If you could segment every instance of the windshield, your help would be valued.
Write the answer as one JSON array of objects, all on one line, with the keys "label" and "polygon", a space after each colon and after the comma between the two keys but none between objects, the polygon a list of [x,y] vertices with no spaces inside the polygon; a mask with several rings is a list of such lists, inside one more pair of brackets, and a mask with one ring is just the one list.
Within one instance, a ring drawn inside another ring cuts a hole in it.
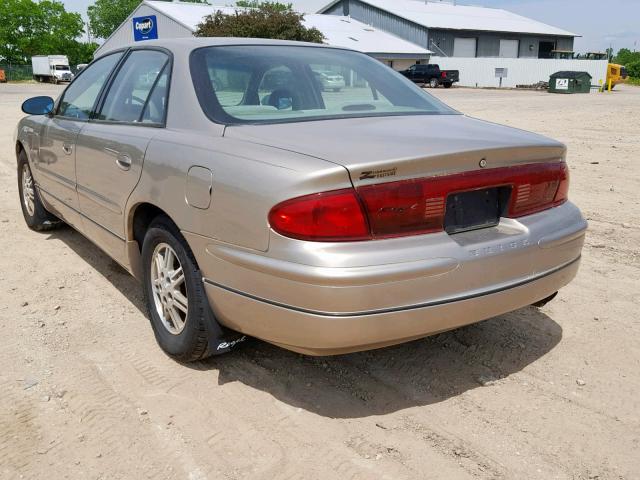
[{"label": "windshield", "polygon": [[69,71],[69,66],[65,65],[55,65],[55,70],[64,71]]},{"label": "windshield", "polygon": [[374,116],[456,114],[456,112],[380,62],[366,55],[351,51],[326,48],[298,46],[251,46],[208,47],[195,50],[191,56],[191,71],[197,95],[203,109],[212,120],[224,124],[294,122],[308,120]]}]

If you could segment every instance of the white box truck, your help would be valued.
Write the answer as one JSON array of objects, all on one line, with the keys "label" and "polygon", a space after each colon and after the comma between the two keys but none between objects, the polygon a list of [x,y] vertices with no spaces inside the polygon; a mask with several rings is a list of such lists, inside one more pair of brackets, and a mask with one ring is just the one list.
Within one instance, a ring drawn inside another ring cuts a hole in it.
[{"label": "white box truck", "polygon": [[32,57],[33,78],[39,82],[51,82],[56,84],[60,82],[70,82],[74,77],[73,73],[71,72],[67,56],[63,55],[41,55]]}]

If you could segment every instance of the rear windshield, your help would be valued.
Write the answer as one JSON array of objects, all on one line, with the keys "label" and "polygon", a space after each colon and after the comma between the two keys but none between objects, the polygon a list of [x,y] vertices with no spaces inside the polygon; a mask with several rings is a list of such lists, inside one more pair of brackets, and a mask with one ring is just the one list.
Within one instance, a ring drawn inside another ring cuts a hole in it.
[{"label": "rear windshield", "polygon": [[212,120],[223,124],[296,122],[308,120],[378,116],[455,114],[457,113],[382,63],[366,55],[351,51],[317,47],[293,46],[243,46],[208,47],[195,50],[191,56],[191,71],[197,95],[203,109]]}]

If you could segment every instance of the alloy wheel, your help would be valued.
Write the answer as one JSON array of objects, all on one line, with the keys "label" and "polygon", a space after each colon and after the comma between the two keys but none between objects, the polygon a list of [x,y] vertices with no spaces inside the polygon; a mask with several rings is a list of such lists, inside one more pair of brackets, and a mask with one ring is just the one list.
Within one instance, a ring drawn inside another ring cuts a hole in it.
[{"label": "alloy wheel", "polygon": [[35,195],[33,179],[28,164],[24,162],[22,169],[22,197],[23,203],[29,216],[33,216],[35,212]]},{"label": "alloy wheel", "polygon": [[188,312],[188,299],[185,278],[182,266],[175,252],[171,246],[165,243],[160,243],[155,248],[152,256],[151,267],[151,277],[154,305],[163,325],[167,331],[174,335],[179,335],[185,328]]}]

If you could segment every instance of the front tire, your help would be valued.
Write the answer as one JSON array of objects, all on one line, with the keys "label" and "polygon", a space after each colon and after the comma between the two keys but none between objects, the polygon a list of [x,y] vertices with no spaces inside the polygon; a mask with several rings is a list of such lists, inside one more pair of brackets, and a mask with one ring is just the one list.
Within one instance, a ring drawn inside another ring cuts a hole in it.
[{"label": "front tire", "polygon": [[62,222],[52,214],[46,210],[41,200],[32,175],[26,152],[23,149],[18,156],[18,187],[21,207],[24,219],[29,228],[36,231],[45,231],[53,229],[59,226]]},{"label": "front tire", "polygon": [[186,241],[174,223],[167,216],[159,216],[151,224],[144,238],[142,252],[144,295],[149,318],[158,344],[170,356],[179,361],[186,362],[201,360],[215,353],[210,346],[210,337],[219,338],[223,336],[222,330],[214,318],[206,298],[202,277],[194,257]]}]

